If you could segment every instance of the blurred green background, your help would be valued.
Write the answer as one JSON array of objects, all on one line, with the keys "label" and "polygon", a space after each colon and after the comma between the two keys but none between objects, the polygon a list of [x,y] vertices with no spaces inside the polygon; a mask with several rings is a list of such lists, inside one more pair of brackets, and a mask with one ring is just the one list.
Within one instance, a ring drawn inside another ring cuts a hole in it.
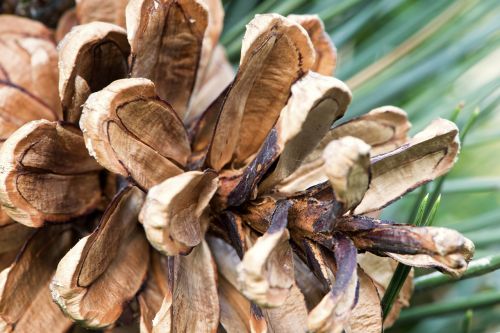
[{"label": "blurred green background", "polygon": [[[335,76],[348,83],[353,92],[353,102],[347,114],[347,118],[362,114],[376,107],[389,104],[399,106],[407,111],[413,125],[412,132],[417,132],[433,119],[439,117],[449,118],[461,103],[463,108],[457,120],[459,127],[463,127],[475,109],[479,108],[480,112],[462,147],[459,161],[444,182],[441,204],[433,224],[455,228],[475,242],[477,251],[474,259],[500,254],[500,111],[499,105],[500,93],[500,2],[495,0],[460,1],[438,0],[382,0],[378,1],[358,0],[319,0],[315,1],[297,0],[224,0],[226,13],[224,34],[222,40],[232,62],[237,65],[244,27],[256,13],[276,12],[285,15],[292,13],[319,14],[338,51],[338,60]],[[437,287],[422,288],[414,295],[411,306],[389,332],[500,332],[500,270],[477,277]],[[418,189],[384,211],[384,218],[406,223],[418,197]],[[429,274],[431,271],[417,270],[416,275]],[[469,308],[474,310],[466,317],[466,312]],[[432,191],[432,183],[427,190]]]}]

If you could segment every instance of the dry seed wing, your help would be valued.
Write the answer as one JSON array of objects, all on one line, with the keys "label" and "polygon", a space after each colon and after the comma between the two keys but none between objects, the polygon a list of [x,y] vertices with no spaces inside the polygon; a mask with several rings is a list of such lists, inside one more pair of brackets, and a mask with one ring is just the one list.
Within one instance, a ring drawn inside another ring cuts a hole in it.
[{"label": "dry seed wing", "polygon": [[181,119],[184,118],[195,84],[202,54],[202,45],[209,20],[207,6],[200,0],[180,0],[176,1],[160,0],[131,0],[127,7],[126,14],[128,38],[132,49],[132,58],[131,73],[132,77],[148,78],[155,82],[160,97],[170,103]]},{"label": "dry seed wing", "polygon": [[82,322],[86,326],[96,328],[109,326],[117,320],[122,312],[124,304],[134,297],[145,279],[149,261],[149,246],[137,223],[137,217],[143,200],[144,194],[137,187],[127,187],[116,197],[105,212],[97,229],[91,234],[83,238],[63,257],[58,266],[50,286],[54,300],[68,316],[75,320]]},{"label": "dry seed wing", "polygon": [[237,167],[244,165],[248,158],[257,152],[277,120],[282,109],[288,101],[292,84],[306,73],[312,67],[315,57],[311,42],[304,29],[296,23],[276,14],[257,15],[247,26],[242,48],[242,57],[239,70],[231,88],[223,104],[207,159],[208,165],[219,171],[228,163],[233,160]]},{"label": "dry seed wing", "polygon": [[277,165],[273,171],[258,188],[260,192],[268,190],[290,175],[299,167],[301,163],[313,150],[328,131],[333,123],[344,115],[351,100],[351,94],[347,86],[337,79],[310,72],[292,85],[290,98],[281,113],[276,127],[278,132],[278,145],[282,148]]},{"label": "dry seed wing", "polygon": [[69,124],[40,120],[27,123],[19,129],[5,142],[0,151],[0,164],[2,168],[0,174],[0,198],[5,211],[15,220],[28,226],[39,227],[46,222],[63,222],[91,211],[96,208],[101,199],[101,192],[99,174],[102,169],[89,155],[85,147],[81,133],[75,126]]},{"label": "dry seed wing", "polygon": [[97,162],[109,170],[124,176],[130,176],[141,188],[148,189],[166,179],[181,173],[190,153],[189,143],[186,131],[181,121],[170,106],[157,97],[154,84],[146,79],[125,79],[115,81],[102,90],[91,95],[84,106],[84,110],[80,123],[89,153],[96,158]]},{"label": "dry seed wing", "polygon": [[153,319],[159,311],[165,299],[170,300],[170,302],[172,297],[171,274],[169,270],[173,263],[175,257],[165,257],[153,250],[150,251],[150,264],[147,282],[143,289],[138,296],[138,301],[140,309],[140,323],[141,333],[153,333]]},{"label": "dry seed wing", "polygon": [[68,34],[73,27],[79,24],[78,19],[76,15],[76,10],[77,9],[74,8],[67,10],[61,17],[58,22],[57,26],[55,30],[55,39],[58,44],[63,38],[64,40],[65,35]]},{"label": "dry seed wing", "polygon": [[318,157],[330,141],[341,138],[345,136],[352,136],[362,140],[371,146],[371,155],[373,156],[391,151],[399,147],[408,141],[408,132],[411,126],[408,120],[406,113],[401,109],[391,106],[384,106],[375,109],[359,117],[350,120],[342,124],[331,129],[325,136],[312,154],[308,157],[306,161],[310,161]]},{"label": "dry seed wing", "polygon": [[197,245],[203,240],[205,231],[208,226],[208,205],[217,188],[218,182],[217,175],[213,172],[190,171],[168,179],[150,189],[139,217],[144,226],[147,237],[151,244],[159,251],[170,256],[189,253],[193,247]]},{"label": "dry seed wing", "polygon": [[278,307],[284,304],[289,296],[290,290],[294,284],[293,255],[289,242],[289,233],[286,227],[289,203],[278,203],[277,208],[274,212],[270,226],[264,235],[258,238],[253,246],[245,253],[241,262],[238,266],[238,280],[240,289],[245,296],[257,304],[266,307]]},{"label": "dry seed wing", "polygon": [[63,315],[51,299],[48,287],[50,279],[56,268],[59,260],[73,244],[74,236],[71,230],[65,226],[57,226],[37,230],[22,249],[11,266],[0,273],[0,332],[32,332],[37,330],[41,327],[50,327],[54,333],[63,333],[72,325],[71,321]]},{"label": "dry seed wing", "polygon": [[[0,16],[0,48],[2,55],[0,62],[2,69],[0,76],[3,84],[10,82],[19,87],[46,107],[51,114],[57,118],[60,114],[60,107],[56,89],[58,80],[57,65],[58,60],[56,47],[53,37],[53,33],[42,24],[33,20],[15,16],[5,15]],[[49,120],[55,120],[57,119],[46,118]]]},{"label": "dry seed wing", "polygon": [[11,133],[24,124],[32,120],[44,119],[51,120],[57,120],[61,118],[60,103],[57,93],[57,82],[58,78],[57,65],[58,61],[56,47],[49,29],[37,22],[23,18],[3,14],[0,18],[0,52],[2,56],[0,60],[0,98],[1,102],[0,115],[0,141],[5,141]]},{"label": "dry seed wing", "polygon": [[286,196],[291,197],[301,193],[307,193],[309,189],[316,187],[325,187],[328,180],[335,193],[334,198],[336,202],[342,205],[342,212],[336,212],[336,216],[344,213],[348,211],[359,203],[367,190],[370,179],[369,168],[370,164],[369,153],[371,147],[359,139],[352,137],[344,137],[337,140],[333,140],[324,150],[321,156],[310,162],[303,164],[289,176],[276,185],[273,191],[275,196],[281,197]]},{"label": "dry seed wing", "polygon": [[224,277],[233,287],[238,288],[238,281],[237,283],[238,276],[237,267],[241,261],[239,256],[236,250],[231,245],[227,243],[223,240],[219,238],[209,236],[207,239],[207,243],[209,244],[211,252],[214,254],[214,259],[216,266],[218,270],[218,274]]},{"label": "dry seed wing", "polygon": [[9,219],[11,223],[0,225],[0,254],[18,249],[19,249],[33,232],[33,229]]},{"label": "dry seed wing", "polygon": [[81,115],[83,105],[91,93],[101,90],[113,81],[127,77],[128,71],[127,59],[130,53],[130,47],[127,40],[125,30],[113,24],[101,22],[94,22],[77,26],[71,30],[61,42],[59,48],[59,71],[60,75],[59,82],[59,93],[63,109],[64,119],[77,124]]},{"label": "dry seed wing", "polygon": [[455,124],[443,119],[437,119],[421,132],[416,135],[406,144],[388,153],[373,157],[371,163],[371,180],[369,188],[360,204],[354,210],[354,214],[361,214],[380,209],[386,206],[408,192],[448,172],[455,162],[459,149],[458,130]]},{"label": "dry seed wing", "polygon": [[[214,253],[214,258],[218,271],[218,275],[226,281],[231,286],[231,290],[236,293],[237,300],[242,301],[239,305],[239,314],[244,322],[250,326],[250,332],[263,333],[267,332],[267,323],[262,311],[255,303],[249,302],[247,298],[240,293],[237,280],[238,278],[237,266],[241,263],[240,257],[236,250],[230,245],[222,240],[214,237],[209,237],[208,240],[212,253]],[[226,294],[222,296],[221,308],[221,322],[224,328],[226,323],[228,326],[230,323],[225,322],[225,313],[222,313],[224,310],[222,303],[224,300],[224,296],[228,296],[227,292]],[[251,246],[250,242],[251,235],[248,235],[245,246]]]},{"label": "dry seed wing", "polygon": [[[238,291],[237,273],[236,268],[241,262],[236,252],[230,245],[219,239],[213,238],[209,238],[209,243],[215,258],[219,272],[219,280],[223,280],[223,286],[219,285],[221,297],[221,324],[229,331],[233,326],[246,327],[242,332],[267,332],[268,328],[277,333],[283,333],[297,330],[304,331],[307,329],[307,311],[304,300],[304,297],[296,285],[292,282],[290,289],[281,307],[261,309],[254,303],[252,303]],[[238,319],[232,318],[227,318],[226,315],[237,312],[235,315]],[[226,305],[232,305],[234,309],[224,309],[225,302],[229,303]]]},{"label": "dry seed wing", "polygon": [[20,36],[45,39],[50,41],[52,37],[52,31],[43,24],[34,20],[29,19],[18,16],[10,15],[2,15],[1,19],[0,30],[0,34],[2,37],[9,36],[8,38],[15,36]]},{"label": "dry seed wing", "polygon": [[219,314],[220,312],[216,281],[217,281],[217,271],[209,248],[204,239],[200,244],[193,249],[189,255],[175,257],[175,265],[174,272],[175,275],[172,299],[165,298],[163,304],[153,322],[153,332],[159,333],[171,330],[174,332],[191,332],[210,333],[216,331],[219,323]]},{"label": "dry seed wing", "polygon": [[[223,45],[217,45],[213,51],[204,74],[199,88],[194,92],[190,102],[189,109],[184,119],[184,124],[189,125],[198,120],[211,105],[225,90],[229,86],[235,77],[234,70],[231,64],[227,59]],[[215,125],[210,122],[212,132]]]},{"label": "dry seed wing", "polygon": [[307,265],[305,262],[306,258],[299,258],[296,254],[294,257],[294,263],[295,275],[296,283],[300,290],[304,296],[306,305],[308,311],[312,310],[314,306],[318,304],[324,296],[329,290],[328,286],[326,286],[322,283],[320,281],[313,272]]},{"label": "dry seed wing", "polygon": [[296,285],[293,284],[287,297],[281,306],[276,308],[263,308],[262,311],[265,317],[268,327],[275,333],[302,332],[307,332],[307,310],[305,305],[304,296]]},{"label": "dry seed wing", "polygon": [[368,189],[370,178],[369,170],[370,164],[370,146],[358,139],[353,137],[344,137],[340,139],[332,141],[325,149],[323,153],[323,158],[325,161],[324,170],[334,191],[335,199],[343,205],[343,211],[346,212],[359,204]]},{"label": "dry seed wing", "polygon": [[364,272],[362,268],[358,265],[357,273],[359,282],[359,294],[357,304],[353,309],[351,315],[345,328],[346,333],[378,333],[383,332],[381,304],[380,303],[381,300],[376,287],[374,283],[371,279],[368,274]]},{"label": "dry seed wing", "polygon": [[[356,257],[357,251],[351,240],[344,236],[337,234],[334,238],[333,253],[335,261],[335,280],[330,291],[314,309],[309,313],[308,320],[308,327],[310,331],[317,332],[324,332],[341,333],[348,321],[351,312],[356,303],[356,291],[358,283]],[[331,271],[334,271],[332,264],[329,264]],[[332,261],[328,256],[327,261]]]},{"label": "dry seed wing", "polygon": [[323,22],[321,20],[318,15],[290,15],[287,17],[301,24],[307,32],[314,46],[316,53],[316,60],[311,70],[318,73],[329,76],[332,75],[335,69],[337,60],[337,51],[331,40],[330,36],[326,33]]},{"label": "dry seed wing", "polygon": [[[201,112],[205,110],[208,106],[232,80],[234,76],[232,66],[226,58],[225,51],[221,45],[218,45],[220,35],[223,29],[224,9],[220,0],[200,0],[206,7],[208,15],[208,21],[202,43],[202,48],[192,94],[189,101],[188,109],[183,119],[186,125]],[[204,91],[206,98],[200,98],[199,94]],[[215,69],[218,73],[213,73]]]},{"label": "dry seed wing", "polygon": [[[381,298],[382,298],[390,282],[394,272],[398,264],[396,260],[386,257],[380,257],[368,252],[358,254],[358,264],[366,273],[375,284],[376,287]],[[399,316],[400,311],[405,307],[408,307],[413,290],[413,270],[411,270],[389,314],[384,321],[384,327],[388,328],[393,325],[393,324]]]},{"label": "dry seed wing", "polygon": [[289,196],[305,191],[309,188],[327,181],[327,177],[324,171],[324,167],[325,161],[320,157],[308,163],[304,163],[289,176],[283,179],[273,187],[272,191],[274,195],[280,197],[285,196]]},{"label": "dry seed wing", "polygon": [[220,322],[221,324],[227,332],[251,332],[250,323],[250,302],[240,293],[238,289],[229,282],[227,280],[224,276],[218,275],[218,293],[221,313],[220,314]]},{"label": "dry seed wing", "polygon": [[78,0],[76,3],[76,14],[79,24],[84,24],[95,21],[112,23],[125,28],[125,9],[129,0]]},{"label": "dry seed wing", "polygon": [[336,225],[336,229],[348,235],[353,241],[358,249],[379,253],[383,253],[410,266],[425,267],[432,267],[454,276],[459,276],[466,270],[468,262],[473,258],[474,246],[471,241],[456,231],[451,229],[435,227],[418,227],[393,224],[363,216],[343,217]]}]

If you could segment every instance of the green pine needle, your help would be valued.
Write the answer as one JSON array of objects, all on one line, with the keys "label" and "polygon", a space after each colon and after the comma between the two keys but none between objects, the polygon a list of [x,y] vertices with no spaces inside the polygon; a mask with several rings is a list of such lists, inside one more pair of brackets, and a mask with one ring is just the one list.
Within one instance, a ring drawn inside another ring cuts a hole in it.
[{"label": "green pine needle", "polygon": [[423,219],[421,227],[422,226],[431,226],[435,218],[436,214],[441,202],[441,194],[438,194],[436,199],[432,202],[433,201],[429,201],[429,206],[431,207],[428,213],[426,212],[425,218],[425,222]]},{"label": "green pine needle", "polygon": [[[399,263],[395,271],[387,289],[381,301],[382,311],[384,320],[390,312],[394,302],[399,294],[400,291],[407,277],[411,270],[411,267],[403,264]],[[429,194],[427,194],[420,203],[415,219],[412,224],[418,226],[420,226],[424,224],[428,221],[428,217],[425,217],[425,213],[429,198]]]},{"label": "green pine needle", "polygon": [[467,121],[463,127],[461,133],[460,139],[462,143],[465,141],[465,137],[476,122],[480,113],[480,109],[477,107],[476,107]]},{"label": "green pine needle", "polygon": [[455,122],[456,122],[464,107],[464,103],[460,103],[453,111],[449,119],[450,121]]},{"label": "green pine needle", "polygon": [[468,309],[465,313],[462,325],[462,332],[465,333],[470,333],[473,315],[473,313],[472,309]]},{"label": "green pine needle", "polygon": [[408,220],[409,221],[415,221],[416,218],[419,211],[419,208],[422,201],[426,195],[427,191],[428,192],[427,188],[427,184],[425,184],[419,188],[418,196],[415,201],[409,217]]},{"label": "green pine needle", "polygon": [[441,302],[433,303],[425,305],[413,307],[402,311],[398,321],[398,324],[406,323],[431,317],[439,316],[461,312],[471,309],[475,309],[494,306],[492,305],[500,304],[500,291],[490,290],[465,297],[458,298]]},{"label": "green pine needle", "polygon": [[383,316],[384,320],[389,314],[391,310],[395,300],[396,300],[403,285],[410,272],[412,267],[400,263],[397,267],[386,291],[381,302]]}]

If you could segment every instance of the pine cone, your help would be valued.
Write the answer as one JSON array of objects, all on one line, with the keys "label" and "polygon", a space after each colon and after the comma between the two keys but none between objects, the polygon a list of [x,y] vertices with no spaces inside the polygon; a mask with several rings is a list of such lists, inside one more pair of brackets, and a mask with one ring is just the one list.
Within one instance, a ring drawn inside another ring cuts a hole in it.
[{"label": "pine cone", "polygon": [[[450,171],[459,152],[458,131],[453,123],[439,118],[411,139],[407,137],[410,125],[403,110],[387,105],[339,125],[332,125],[344,115],[352,98],[348,86],[331,76],[336,64],[336,52],[317,16],[258,15],[247,25],[238,72],[234,74],[218,41],[222,28],[222,4],[215,0],[131,0],[126,8],[126,31],[123,27],[123,6],[111,1],[101,0],[102,6],[92,7],[92,1],[78,1],[76,11],[62,19],[60,35],[77,23],[59,44],[57,68],[55,43],[49,29],[26,19],[9,16],[0,17],[0,31],[15,27],[9,34],[0,34],[2,52],[14,55],[0,60],[1,136],[6,139],[0,150],[0,198],[4,213],[0,225],[0,331],[33,332],[41,327],[54,333],[67,331],[74,321],[82,326],[116,332],[123,326],[143,332],[253,332],[381,332],[383,324],[380,303],[397,261],[416,267],[431,267],[457,277],[465,271],[475,249],[471,241],[451,229],[404,225],[376,218],[379,211],[412,190]],[[385,324],[390,325],[408,302],[412,288],[409,280]],[[21,46],[26,58],[18,58]]]}]

